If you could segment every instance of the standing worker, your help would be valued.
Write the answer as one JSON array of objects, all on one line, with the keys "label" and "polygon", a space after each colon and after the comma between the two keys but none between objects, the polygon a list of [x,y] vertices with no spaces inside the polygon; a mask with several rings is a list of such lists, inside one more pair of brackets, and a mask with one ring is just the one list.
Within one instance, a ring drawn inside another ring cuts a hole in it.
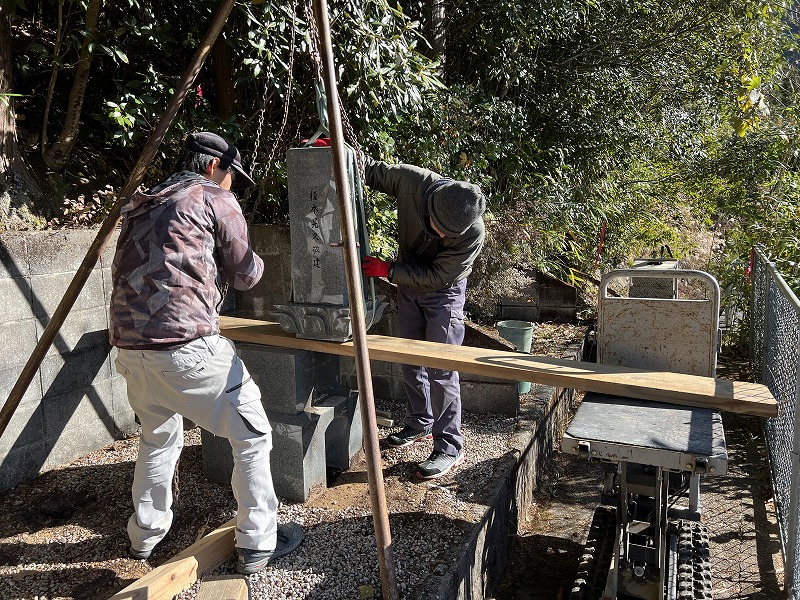
[{"label": "standing worker", "polygon": [[[399,164],[391,165],[365,156],[365,177],[367,186],[394,197],[397,201],[399,256],[395,263],[368,256],[362,260],[363,275],[386,277],[397,285],[399,333],[404,338],[460,345],[464,338],[464,309],[467,278],[484,242],[485,232],[482,216],[485,208],[485,198],[476,185],[443,177],[437,173],[411,165]],[[464,461],[463,440],[461,432],[461,398],[458,372],[410,365],[401,365],[408,396],[405,425],[401,431],[388,437],[387,442],[392,447],[408,446],[418,440],[433,439],[433,450],[429,458],[418,465],[417,475],[424,479],[440,477]]]},{"label": "standing worker", "polygon": [[261,570],[273,560],[294,550],[303,539],[299,524],[276,525],[278,501],[273,488],[270,466],[272,435],[259,390],[235,352],[233,343],[219,335],[219,308],[228,284],[239,290],[251,289],[261,278],[265,264],[252,250],[244,217],[232,189],[245,189],[255,184],[242,168],[239,150],[215,133],[202,132],[189,135],[182,170],[146,192],[137,191],[122,209],[123,222],[113,262],[110,343],[120,349],[115,364],[126,381],[129,402],[141,422],[141,434],[132,490],[134,512],[128,523],[131,557],[145,559],[165,536],[173,523],[173,477],[183,445],[183,415],[215,435],[230,439],[234,460],[232,487],[238,506],[235,540],[238,553],[237,571],[247,575]]}]

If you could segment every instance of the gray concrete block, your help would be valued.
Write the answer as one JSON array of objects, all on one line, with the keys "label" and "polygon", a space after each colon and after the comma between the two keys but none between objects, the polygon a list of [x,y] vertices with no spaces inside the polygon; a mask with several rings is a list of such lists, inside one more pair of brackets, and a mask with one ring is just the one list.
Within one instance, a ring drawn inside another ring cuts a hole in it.
[{"label": "gray concrete block", "polygon": [[39,473],[47,455],[48,448],[46,443],[43,439],[35,443],[13,450],[0,462],[0,491],[6,490],[17,485],[34,479]]},{"label": "gray concrete block", "polygon": [[[81,310],[75,309],[71,310],[57,334],[53,343],[48,350],[48,354],[65,353],[107,344],[108,336],[108,312],[106,306],[98,306]],[[37,335],[41,337],[50,319],[43,319],[37,322]]]},{"label": "gray concrete block", "polygon": [[574,321],[577,308],[577,289],[541,273],[528,273],[536,279],[529,286],[521,289],[519,298],[502,298],[498,303],[498,318],[534,321],[546,321],[569,322]]},{"label": "gray concrete block", "polygon": [[8,425],[0,439],[0,462],[4,461],[10,452],[37,443],[45,437],[41,405],[37,403],[21,403],[14,412]]},{"label": "gray concrete block", "polygon": [[84,455],[91,449],[96,449],[111,443],[116,439],[117,432],[113,419],[113,405],[110,379],[82,389],[74,389],[62,395],[46,395],[42,402],[42,416],[44,424],[45,437],[49,446],[48,458],[43,466],[47,471]]},{"label": "gray concrete block", "polygon": [[5,232],[0,235],[0,278],[29,278],[30,271],[27,248],[27,242],[28,234],[17,232]]},{"label": "gray concrete block", "polygon": [[[16,368],[0,370],[0,406],[5,403],[11,391],[16,384],[22,371],[22,366]],[[41,399],[42,395],[41,380],[38,370],[34,375],[31,381],[22,397],[20,404],[37,404]]]},{"label": "gray concrete block", "polygon": [[[407,398],[405,387],[403,381],[397,377],[387,376],[372,377],[372,384],[373,394],[375,398],[405,402]],[[355,381],[352,387],[357,387]]]},{"label": "gray concrete block", "polygon": [[32,276],[62,273],[73,273],[77,271],[98,232],[91,230],[61,230],[59,231],[50,231],[32,232],[27,239],[31,272]]},{"label": "gray concrete block", "polygon": [[0,278],[0,322],[10,322],[30,318],[31,314],[31,306],[32,294],[29,281],[24,278]]},{"label": "gray concrete block", "polygon": [[317,406],[297,415],[289,415],[278,413],[269,413],[270,421],[273,427],[273,448],[271,458],[274,485],[277,496],[298,501],[306,501],[316,488],[326,486],[326,451],[325,444],[326,432],[333,419],[334,411],[332,407]]},{"label": "gray concrete block", "polygon": [[390,367],[391,369],[391,376],[402,379],[403,377],[403,364],[399,363],[391,363]]},{"label": "gray concrete block", "polygon": [[[267,413],[273,428],[272,436],[273,446],[270,458],[273,483],[277,495],[282,498],[298,501],[307,501],[315,488],[326,485],[326,455],[325,442],[326,432],[334,417],[334,407],[311,407],[307,412],[294,415],[278,413]],[[203,470],[205,476],[212,482],[229,484],[233,468],[232,450],[227,439],[202,430],[201,435]]]},{"label": "gray concrete block", "polygon": [[233,468],[233,462],[232,449],[230,443],[227,438],[214,435],[213,433],[201,428],[201,447],[203,471],[205,477],[210,481],[224,485],[230,484]]},{"label": "gray concrete block", "polygon": [[[4,358],[3,363],[4,368],[25,364],[29,358],[37,343],[36,326],[34,318],[29,319],[0,324],[0,340],[3,340],[2,353]],[[22,371],[19,368],[17,375]]]},{"label": "gray concrete block", "polygon": [[119,235],[119,229],[115,229],[109,237],[108,242],[103,251],[100,257],[99,265],[104,269],[110,269],[113,263],[113,259],[115,254]]},{"label": "gray concrete block", "polygon": [[347,396],[331,396],[320,402],[315,406],[333,408],[333,419],[326,432],[325,438],[327,466],[345,470],[349,469],[352,458],[361,450],[363,441],[363,431],[358,393],[354,392]]},{"label": "gray concrete block", "polygon": [[274,348],[254,344],[236,343],[237,351],[262,393],[262,402],[268,411],[289,414],[296,414],[302,411],[315,400],[339,392],[339,364],[338,357],[334,355],[298,350]]},{"label": "gray concrete block", "polygon": [[113,286],[112,276],[110,268],[102,268],[100,272],[101,272],[102,286],[103,291],[104,303],[107,307],[110,305]]},{"label": "gray concrete block", "polygon": [[371,373],[373,377],[385,376],[389,376],[393,375],[393,363],[382,361],[374,360],[370,362]]},{"label": "gray concrete block", "polygon": [[[289,256],[291,251],[289,227],[285,225],[263,224],[251,225],[249,229],[251,244],[255,253],[262,257],[270,257]],[[270,263],[266,262],[265,266]]]},{"label": "gray concrete block", "polygon": [[473,413],[491,413],[514,417],[518,415],[520,404],[517,382],[507,383],[492,383],[462,380],[461,385],[462,410]]},{"label": "gray concrete block", "polygon": [[[36,276],[32,278],[33,306],[35,316],[40,318],[52,315],[62,299],[67,289],[74,277],[74,273],[70,272]],[[81,310],[106,305],[105,300],[101,271],[97,269],[91,273],[73,306],[73,310]]]},{"label": "gray concrete block", "polygon": [[45,396],[54,396],[68,393],[73,390],[79,390],[91,385],[110,380],[111,372],[108,343],[98,340],[98,345],[69,353],[46,356],[41,365],[42,388]]},{"label": "gray concrete block", "polygon": [[289,228],[285,226],[262,225],[250,227],[251,242],[256,253],[264,260],[265,268],[263,277],[254,287],[246,291],[236,291],[237,317],[272,320],[270,313],[274,310],[275,305],[284,304],[291,299],[291,248],[289,238]]},{"label": "gray concrete block", "polygon": [[351,388],[356,386],[349,383],[353,380],[354,382],[355,374],[355,362],[353,358],[344,356],[340,356],[340,381],[342,386],[346,388]]},{"label": "gray concrete block", "polygon": [[127,385],[125,379],[120,375],[114,375],[111,379],[111,384],[113,415],[114,422],[117,430],[122,433],[127,434],[133,433],[137,428],[137,424],[135,420],[135,413],[131,407],[127,397]]}]

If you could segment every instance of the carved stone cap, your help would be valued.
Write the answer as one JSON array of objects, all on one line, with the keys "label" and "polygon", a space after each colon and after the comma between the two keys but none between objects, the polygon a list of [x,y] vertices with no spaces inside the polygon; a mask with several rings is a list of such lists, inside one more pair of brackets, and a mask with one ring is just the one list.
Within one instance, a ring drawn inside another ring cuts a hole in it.
[{"label": "carved stone cap", "polygon": [[[349,341],[352,337],[352,329],[349,307],[342,305],[297,303],[289,303],[280,305],[275,305],[276,311],[270,314],[278,322],[284,331],[295,334],[298,338],[331,341]],[[385,300],[385,296],[377,296],[373,307],[373,300],[367,300],[365,308],[368,329],[380,320],[384,310],[388,304]]]}]

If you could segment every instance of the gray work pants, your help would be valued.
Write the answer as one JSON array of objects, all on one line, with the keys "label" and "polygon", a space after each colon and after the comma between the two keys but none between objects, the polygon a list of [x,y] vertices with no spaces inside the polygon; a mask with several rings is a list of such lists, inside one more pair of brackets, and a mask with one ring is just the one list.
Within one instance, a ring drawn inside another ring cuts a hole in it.
[{"label": "gray work pants", "polygon": [[[403,376],[408,396],[406,424],[420,430],[431,428],[434,441],[434,450],[456,456],[464,445],[461,433],[461,402],[459,376],[458,372],[410,365],[402,365]],[[402,287],[398,288],[398,305],[399,335],[404,338],[460,345],[464,338],[464,311],[466,280],[462,280],[450,287],[435,291],[420,291]]]},{"label": "gray work pants", "polygon": [[126,379],[129,402],[141,421],[142,428],[132,490],[135,511],[128,521],[128,532],[133,548],[142,551],[150,550],[166,535],[173,522],[172,489],[173,474],[183,446],[183,415],[215,435],[227,437],[232,445],[234,462],[232,489],[238,504],[235,541],[237,547],[261,550],[275,549],[277,534],[276,516],[278,504],[273,488],[270,465],[272,443],[271,428],[261,401],[261,392],[236,354],[232,342],[218,335],[211,335],[191,341],[175,351],[135,350],[120,350],[116,362],[117,369]]}]

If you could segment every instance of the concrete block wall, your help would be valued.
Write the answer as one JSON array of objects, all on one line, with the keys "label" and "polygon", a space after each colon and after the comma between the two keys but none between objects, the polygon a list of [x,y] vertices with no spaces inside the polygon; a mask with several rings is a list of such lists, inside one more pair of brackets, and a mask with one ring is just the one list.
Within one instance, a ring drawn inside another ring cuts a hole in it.
[{"label": "concrete block wall", "polygon": [[571,322],[575,320],[578,302],[578,296],[576,288],[539,272],[531,272],[533,282],[527,287],[520,290],[520,296],[516,298],[502,298],[497,304],[497,319],[524,320],[538,322],[552,321],[557,322]]},{"label": "concrete block wall", "polygon": [[[102,447],[136,429],[135,417],[127,401],[125,381],[114,369],[115,350],[108,344],[108,306],[111,290],[110,268],[116,243],[116,233],[112,238],[23,397],[0,441],[0,490],[6,489]],[[0,233],[0,341],[0,407],[4,404],[44,330],[96,236],[96,230],[67,230],[59,231]],[[264,277],[252,292],[228,294],[222,310],[230,315],[238,303],[242,309],[240,316],[266,318],[274,303],[285,302],[291,295],[288,227],[254,226],[251,234],[256,252],[265,259]]]},{"label": "concrete block wall", "polygon": [[[0,441],[0,489],[5,489],[108,444],[135,429],[134,415],[127,402],[124,380],[114,370],[112,349],[108,342],[108,301],[110,294],[110,266],[113,255],[114,238],[92,272],[21,401]],[[5,402],[96,235],[96,231],[73,230],[40,232],[12,232],[0,234],[0,337],[4,344],[0,366],[0,401]]]},{"label": "concrete block wall", "polygon": [[254,250],[264,261],[265,268],[263,277],[255,287],[248,291],[235,293],[236,316],[244,318],[274,320],[270,315],[276,304],[282,304],[291,300],[291,250],[288,226],[274,225],[255,225],[250,227],[251,243]]}]

